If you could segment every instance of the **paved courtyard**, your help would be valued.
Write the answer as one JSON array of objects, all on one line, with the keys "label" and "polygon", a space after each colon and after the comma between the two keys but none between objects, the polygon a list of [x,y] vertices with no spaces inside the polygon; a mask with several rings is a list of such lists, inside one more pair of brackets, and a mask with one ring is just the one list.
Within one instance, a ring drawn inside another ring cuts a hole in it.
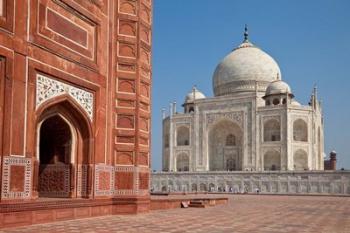
[{"label": "paved courtyard", "polygon": [[138,215],[116,216],[106,216],[102,217],[53,223],[0,231],[1,232],[32,232],[73,233],[82,232],[86,233],[99,232],[135,232],[139,233],[152,232],[175,232],[179,233],[186,232],[261,232],[271,233],[280,232],[284,232],[303,233],[301,232],[328,233],[339,232],[346,233],[350,232],[350,197],[316,197],[294,196],[258,196],[238,195],[236,196],[230,196],[229,205],[221,205],[204,209],[194,209],[196,208],[153,211],[147,214]]}]

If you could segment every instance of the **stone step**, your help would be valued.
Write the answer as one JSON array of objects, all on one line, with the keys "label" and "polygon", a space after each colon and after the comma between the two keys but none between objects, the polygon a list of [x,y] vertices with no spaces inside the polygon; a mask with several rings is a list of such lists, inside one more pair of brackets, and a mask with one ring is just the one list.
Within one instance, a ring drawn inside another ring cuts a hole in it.
[{"label": "stone step", "polygon": [[206,205],[203,201],[199,200],[193,200],[195,201],[190,201],[189,207],[196,208],[206,208]]}]

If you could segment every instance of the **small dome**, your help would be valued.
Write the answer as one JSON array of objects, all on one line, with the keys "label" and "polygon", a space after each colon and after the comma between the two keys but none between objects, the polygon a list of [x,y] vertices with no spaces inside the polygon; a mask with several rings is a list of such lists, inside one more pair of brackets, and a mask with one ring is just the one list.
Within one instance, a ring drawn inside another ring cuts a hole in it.
[{"label": "small dome", "polygon": [[271,82],[268,86],[266,90],[265,96],[273,95],[278,94],[291,94],[292,96],[292,92],[290,86],[285,82],[279,79],[278,80]]},{"label": "small dome", "polygon": [[281,77],[280,68],[274,59],[262,50],[251,43],[248,39],[248,31],[245,27],[244,40],[242,44],[241,44],[223,59],[217,66],[213,76],[213,88],[215,96],[227,95],[238,92],[249,92],[256,91],[256,87],[258,86],[258,91],[265,91],[267,84],[277,79],[276,78],[276,73]]},{"label": "small dome", "polygon": [[206,98],[204,94],[201,92],[195,87],[193,87],[191,92],[186,95],[184,103],[186,104],[191,103],[195,102],[193,101],[195,100],[202,99]]},{"label": "small dome", "polygon": [[297,101],[293,99],[291,102],[291,105],[296,106],[301,106],[301,104]]}]

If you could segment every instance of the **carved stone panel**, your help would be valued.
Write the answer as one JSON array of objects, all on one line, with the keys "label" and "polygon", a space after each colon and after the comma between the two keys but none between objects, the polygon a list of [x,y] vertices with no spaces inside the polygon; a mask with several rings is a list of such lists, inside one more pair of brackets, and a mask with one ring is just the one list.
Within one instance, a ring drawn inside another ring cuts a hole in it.
[{"label": "carved stone panel", "polygon": [[42,104],[48,100],[61,95],[67,94],[73,98],[86,112],[90,119],[93,120],[94,102],[94,95],[90,92],[73,86],[57,80],[38,74],[37,76],[36,89],[36,109]]},{"label": "carved stone panel", "polygon": [[242,128],[243,128],[243,112],[241,111],[238,111],[236,112],[215,113],[210,113],[206,115],[207,121],[206,120],[207,128],[208,128],[219,120],[223,119],[227,119],[232,121],[236,123]]}]

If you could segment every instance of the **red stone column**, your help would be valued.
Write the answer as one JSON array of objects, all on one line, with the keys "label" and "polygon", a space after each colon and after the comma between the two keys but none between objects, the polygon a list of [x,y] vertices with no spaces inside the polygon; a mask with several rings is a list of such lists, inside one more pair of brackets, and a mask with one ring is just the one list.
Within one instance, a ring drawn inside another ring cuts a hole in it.
[{"label": "red stone column", "polygon": [[116,48],[115,52],[117,58],[115,68],[115,109],[114,118],[115,120],[113,137],[114,141],[113,149],[115,169],[115,197],[122,201],[127,199],[129,204],[115,209],[116,213],[129,212],[136,212],[147,211],[149,208],[149,168],[150,135],[151,73],[151,38],[152,2],[149,0],[119,0],[116,9],[116,21],[115,28]]}]

